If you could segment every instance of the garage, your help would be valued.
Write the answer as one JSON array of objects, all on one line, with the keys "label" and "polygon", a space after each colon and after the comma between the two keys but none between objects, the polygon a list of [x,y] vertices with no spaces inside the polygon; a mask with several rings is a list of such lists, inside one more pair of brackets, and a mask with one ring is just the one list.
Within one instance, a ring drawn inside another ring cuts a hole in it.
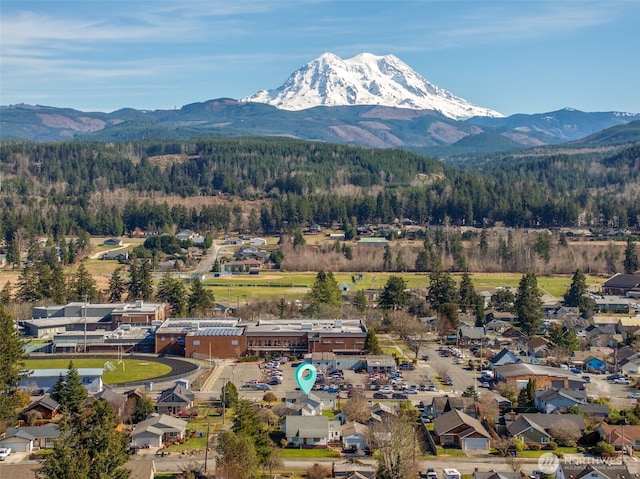
[{"label": "garage", "polygon": [[463,450],[489,450],[489,439],[485,438],[464,438]]},{"label": "garage", "polygon": [[6,437],[0,441],[0,447],[6,448],[10,448],[14,452],[30,452],[33,447],[33,437],[28,434],[21,431],[16,431],[14,435],[10,437]]}]

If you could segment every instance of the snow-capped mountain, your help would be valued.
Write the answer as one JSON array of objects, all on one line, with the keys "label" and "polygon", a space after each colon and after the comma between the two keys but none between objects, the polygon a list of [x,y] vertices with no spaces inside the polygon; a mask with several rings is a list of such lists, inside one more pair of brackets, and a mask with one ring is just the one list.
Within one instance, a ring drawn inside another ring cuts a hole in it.
[{"label": "snow-capped mountain", "polygon": [[285,110],[302,110],[319,106],[377,105],[418,110],[434,110],[449,118],[460,120],[476,116],[491,117],[504,117],[494,110],[477,106],[429,82],[394,55],[379,56],[368,53],[363,53],[345,60],[331,53],[326,53],[293,73],[282,86],[274,90],[263,90],[242,99],[243,102],[266,103]]}]

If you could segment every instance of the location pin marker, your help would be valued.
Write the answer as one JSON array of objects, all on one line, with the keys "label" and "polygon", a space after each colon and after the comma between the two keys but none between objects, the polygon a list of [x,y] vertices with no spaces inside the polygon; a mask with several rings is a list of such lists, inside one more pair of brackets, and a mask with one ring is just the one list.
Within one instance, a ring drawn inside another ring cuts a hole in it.
[{"label": "location pin marker", "polygon": [[308,395],[316,381],[317,377],[317,371],[316,367],[309,363],[304,362],[300,364],[296,369],[295,374],[296,381],[302,392]]}]

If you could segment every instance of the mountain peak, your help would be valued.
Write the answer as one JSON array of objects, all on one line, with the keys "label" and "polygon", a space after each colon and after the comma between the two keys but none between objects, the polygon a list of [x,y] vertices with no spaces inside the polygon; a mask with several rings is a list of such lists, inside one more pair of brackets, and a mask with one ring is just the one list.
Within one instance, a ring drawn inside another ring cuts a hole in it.
[{"label": "mountain peak", "polygon": [[327,52],[290,75],[283,85],[273,90],[262,90],[240,101],[266,103],[285,110],[302,110],[319,106],[375,105],[420,110],[434,110],[450,118],[459,120],[476,116],[503,117],[499,112],[477,106],[429,82],[396,56],[390,54],[382,56],[364,52],[348,59],[343,59],[333,53]]}]

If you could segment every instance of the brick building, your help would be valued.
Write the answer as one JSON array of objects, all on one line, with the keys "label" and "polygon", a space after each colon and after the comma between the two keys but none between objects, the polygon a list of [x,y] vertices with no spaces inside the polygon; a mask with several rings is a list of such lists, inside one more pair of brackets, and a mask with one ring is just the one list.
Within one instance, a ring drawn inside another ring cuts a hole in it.
[{"label": "brick building", "polygon": [[565,369],[552,367],[542,366],[526,363],[515,363],[495,367],[494,370],[496,381],[505,383],[516,388],[517,390],[526,386],[529,380],[535,380],[537,388],[578,389],[584,387],[585,381],[578,376]]}]

